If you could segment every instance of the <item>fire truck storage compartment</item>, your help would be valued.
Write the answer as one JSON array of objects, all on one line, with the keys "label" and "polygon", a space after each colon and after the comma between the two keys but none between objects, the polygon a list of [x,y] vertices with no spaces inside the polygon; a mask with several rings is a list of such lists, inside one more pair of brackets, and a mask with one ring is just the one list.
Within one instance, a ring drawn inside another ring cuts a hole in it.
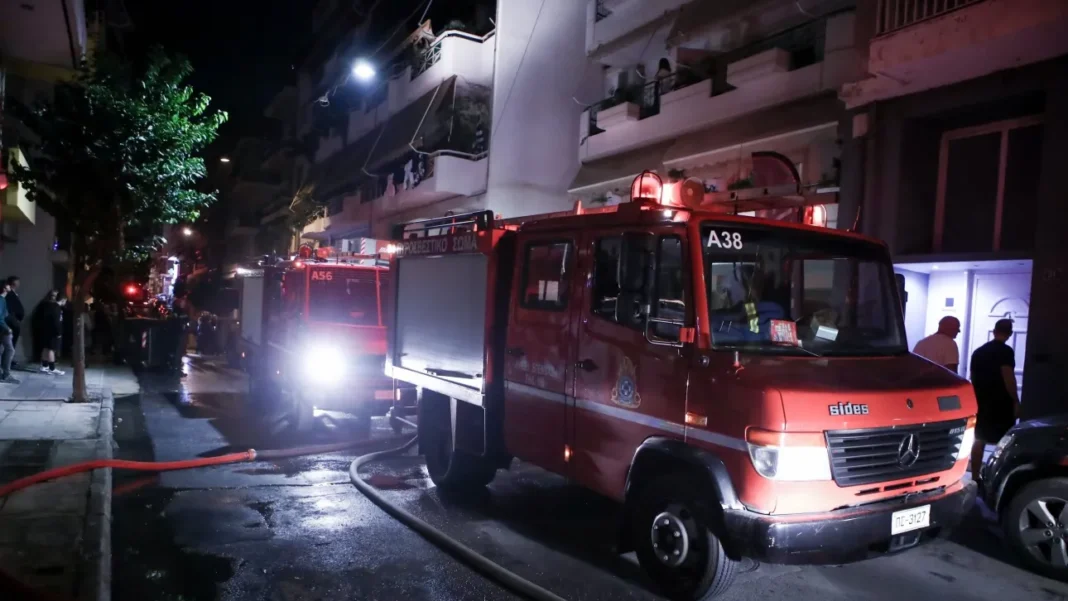
[{"label": "fire truck storage compartment", "polygon": [[261,276],[247,276],[241,278],[243,287],[241,296],[240,317],[240,335],[246,341],[257,345],[261,343],[263,322],[264,294],[264,288],[265,278]]},{"label": "fire truck storage compartment", "polygon": [[478,392],[483,393],[487,298],[488,256],[478,253],[430,257],[416,256],[400,258],[396,263],[397,288],[393,354],[393,365],[437,378]]}]

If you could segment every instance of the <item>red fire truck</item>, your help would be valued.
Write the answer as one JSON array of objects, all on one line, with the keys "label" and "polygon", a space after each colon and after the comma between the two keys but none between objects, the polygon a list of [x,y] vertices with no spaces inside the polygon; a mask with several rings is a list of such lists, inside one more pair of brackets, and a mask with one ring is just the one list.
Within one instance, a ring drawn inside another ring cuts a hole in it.
[{"label": "red fire truck", "polygon": [[658,177],[650,173],[636,180],[632,201],[611,207],[504,222],[485,212],[411,223],[397,227],[387,373],[419,387],[419,438],[431,479],[444,490],[486,485],[516,457],[622,502],[621,550],[634,549],[644,569],[671,598],[702,600],[726,589],[742,556],[774,563],[841,563],[910,548],[946,533],[972,505],[976,487],[963,477],[974,435],[975,399],[969,383],[908,351],[903,327],[901,297],[884,243],[844,231],[724,214],[697,202],[668,201]]},{"label": "red fire truck", "polygon": [[385,414],[396,398],[414,403],[414,390],[409,385],[398,396],[393,381],[383,373],[387,329],[382,310],[389,278],[388,263],[373,256],[317,253],[321,256],[288,261],[264,262],[238,269],[241,291],[238,344],[233,350],[249,375],[250,401],[259,405],[259,414],[275,423],[282,423],[301,431],[311,426],[315,409],[348,411],[368,420],[373,415]]}]

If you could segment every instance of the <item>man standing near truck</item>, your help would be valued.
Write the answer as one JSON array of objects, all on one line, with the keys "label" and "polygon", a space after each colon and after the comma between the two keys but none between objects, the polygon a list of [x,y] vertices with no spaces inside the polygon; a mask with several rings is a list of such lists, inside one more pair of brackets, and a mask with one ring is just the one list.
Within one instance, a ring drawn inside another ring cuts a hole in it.
[{"label": "man standing near truck", "polygon": [[993,331],[993,339],[976,349],[971,358],[971,372],[978,408],[975,438],[971,456],[972,475],[977,475],[982,465],[986,443],[996,443],[1015,424],[1020,405],[1015,374],[1015,351],[1005,343],[1013,334],[1012,319],[1001,319],[996,322]]},{"label": "man standing near truck", "polygon": [[961,329],[959,320],[952,316],[946,316],[940,320],[937,332],[919,341],[914,348],[913,352],[927,359],[956,373],[959,363],[959,351],[955,340]]},{"label": "man standing near truck", "polygon": [[[20,278],[14,275],[7,278],[6,282],[9,290],[5,298],[8,310],[7,323],[12,332],[12,345],[17,353],[17,350],[21,332],[21,324],[25,317],[25,309],[17,292],[20,285]],[[18,368],[18,363],[12,358],[12,368]]]}]

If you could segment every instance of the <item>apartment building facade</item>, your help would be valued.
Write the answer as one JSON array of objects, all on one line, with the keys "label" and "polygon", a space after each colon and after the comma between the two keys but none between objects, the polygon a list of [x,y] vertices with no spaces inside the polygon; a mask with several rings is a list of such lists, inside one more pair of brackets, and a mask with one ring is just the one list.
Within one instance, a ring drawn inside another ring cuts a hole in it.
[{"label": "apartment building facade", "polygon": [[[368,249],[363,239],[386,238],[393,224],[455,212],[489,209],[505,217],[559,210],[570,205],[566,189],[578,167],[576,147],[577,117],[583,108],[573,99],[586,85],[582,46],[586,6],[566,0],[533,3],[520,0],[475,3],[457,20],[424,21],[406,35],[384,43],[380,51],[366,55],[366,37],[372,27],[385,27],[368,15],[331,41],[330,28],[345,20],[337,16],[312,17],[330,47],[313,50],[298,76],[298,138],[314,138],[312,160],[297,160],[298,179],[326,209],[301,234],[306,243],[354,252]],[[359,81],[348,75],[356,59],[370,60],[377,72],[371,81]],[[332,3],[323,1],[316,10],[327,11]]]},{"label": "apartment building facade", "polygon": [[[92,34],[99,22],[88,24],[84,0],[66,0],[54,2],[27,0],[0,3],[0,246],[0,278],[18,274],[22,283],[19,293],[29,310],[52,288],[64,289],[67,283],[69,238],[58,232],[53,216],[28,199],[23,188],[8,179],[6,173],[12,163],[26,164],[34,159],[27,151],[25,142],[29,133],[9,112],[15,101],[29,107],[38,101],[50,99],[56,82],[69,78],[92,41]],[[22,336],[15,356],[21,360],[29,359],[32,344],[29,336]]]},{"label": "apartment building facade", "polygon": [[[665,177],[701,182],[709,195],[753,188],[752,152],[775,152],[788,158],[800,177],[799,203],[819,208],[807,212],[811,221],[836,226],[841,149],[839,143],[844,107],[837,97],[839,87],[860,77],[862,60],[855,38],[855,2],[814,0],[799,2],[781,0],[712,2],[707,0],[644,2],[637,0],[592,0],[587,3],[586,54],[595,65],[589,76],[599,78],[598,99],[583,99],[590,103],[580,118],[578,144],[582,166],[569,188],[571,194],[592,206],[627,198],[631,180],[647,168]],[[799,215],[798,207],[780,204],[760,214],[793,218]]]},{"label": "apartment building facade", "polygon": [[907,278],[906,328],[911,343],[935,331],[940,318],[951,315],[961,320],[959,375],[971,377],[970,353],[989,340],[996,320],[1013,318],[1017,377],[1025,416],[1062,412],[1068,407],[1068,354],[1063,343],[1068,331],[1063,315],[1068,295],[1068,241],[1063,233],[1068,217],[1062,166],[1068,163],[1068,3],[1042,0],[874,0],[858,3],[856,20],[866,77],[842,86],[841,97],[849,111],[844,138],[842,213],[857,221],[862,231],[888,241],[899,273]]}]

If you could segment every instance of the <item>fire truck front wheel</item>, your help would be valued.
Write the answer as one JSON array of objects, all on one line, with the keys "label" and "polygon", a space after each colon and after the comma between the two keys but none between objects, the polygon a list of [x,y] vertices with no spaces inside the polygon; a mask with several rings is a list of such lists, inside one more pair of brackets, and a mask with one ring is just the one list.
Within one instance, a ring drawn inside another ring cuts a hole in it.
[{"label": "fire truck front wheel", "polygon": [[444,491],[460,492],[483,487],[493,481],[497,468],[488,459],[470,454],[458,449],[454,449],[450,416],[450,398],[428,391],[421,391],[418,407],[418,419],[420,452],[425,456],[428,474],[435,485]]},{"label": "fire truck front wheel", "polygon": [[631,534],[636,554],[642,567],[669,598],[687,601],[710,599],[725,592],[734,579],[737,563],[728,557],[719,540],[710,528],[710,517],[699,490],[695,490],[693,478],[677,473],[663,476],[647,483],[639,493]]}]

